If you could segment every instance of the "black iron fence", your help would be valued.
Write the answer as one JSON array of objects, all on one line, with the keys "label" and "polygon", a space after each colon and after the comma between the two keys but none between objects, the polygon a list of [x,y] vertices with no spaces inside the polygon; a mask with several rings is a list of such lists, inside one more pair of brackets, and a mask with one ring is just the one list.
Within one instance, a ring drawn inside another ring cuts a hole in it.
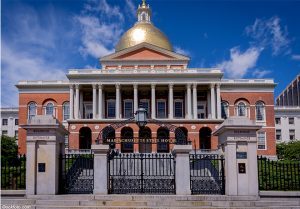
[{"label": "black iron fence", "polygon": [[1,161],[1,189],[4,190],[21,190],[26,188],[26,155],[22,155],[15,158],[9,159],[2,158]]},{"label": "black iron fence", "polygon": [[94,156],[91,152],[87,154],[65,154],[60,156],[60,185],[61,186],[60,191],[61,193],[72,194],[86,194],[93,193],[94,183]]},{"label": "black iron fence", "polygon": [[288,191],[300,191],[300,160],[290,161],[274,161],[261,156],[258,156],[258,168],[259,186],[259,190],[267,190]]},{"label": "black iron fence", "polygon": [[191,190],[192,194],[225,194],[225,186],[224,165],[225,161],[223,157],[216,154],[190,154],[190,182]]},{"label": "black iron fence", "polygon": [[169,153],[161,154],[163,153],[151,153],[147,154],[139,153],[119,153],[114,156],[108,159],[108,171],[109,175],[108,180],[108,193],[111,194],[149,193],[160,194],[176,194],[175,185],[175,163],[174,156]]}]

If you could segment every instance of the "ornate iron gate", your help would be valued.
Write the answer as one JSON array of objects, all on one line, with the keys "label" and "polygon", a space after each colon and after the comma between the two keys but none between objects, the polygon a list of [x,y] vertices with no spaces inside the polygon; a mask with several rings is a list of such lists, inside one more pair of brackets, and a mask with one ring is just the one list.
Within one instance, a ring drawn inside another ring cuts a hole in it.
[{"label": "ornate iron gate", "polygon": [[108,194],[113,194],[145,193],[166,194],[175,194],[175,162],[173,154],[167,153],[146,154],[144,153],[119,153],[114,155],[108,159],[108,171],[109,175],[108,180]]},{"label": "ornate iron gate", "polygon": [[190,154],[190,180],[191,190],[192,194],[225,194],[225,187],[224,164],[224,158],[216,154]]},{"label": "ornate iron gate", "polygon": [[94,156],[91,152],[87,154],[67,154],[61,155],[60,160],[61,166],[60,187],[61,185],[60,191],[61,193],[72,194],[86,194],[93,193],[94,183]]}]

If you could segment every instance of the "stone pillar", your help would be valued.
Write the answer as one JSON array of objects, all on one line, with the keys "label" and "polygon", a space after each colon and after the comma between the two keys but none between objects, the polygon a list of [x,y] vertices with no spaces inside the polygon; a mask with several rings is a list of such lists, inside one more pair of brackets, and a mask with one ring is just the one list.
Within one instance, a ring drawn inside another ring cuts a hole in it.
[{"label": "stone pillar", "polygon": [[167,118],[172,119],[173,119],[173,84],[169,84],[169,100],[168,105],[169,103],[169,109],[168,114],[169,112],[169,117]]},{"label": "stone pillar", "polygon": [[75,85],[75,119],[78,119],[79,117],[79,85],[77,85],[79,84]]},{"label": "stone pillar", "polygon": [[193,84],[193,119],[197,119],[198,118],[197,111],[197,84]]},{"label": "stone pillar", "polygon": [[154,119],[156,118],[156,97],[155,92],[156,94],[155,84],[151,84],[151,118]]},{"label": "stone pillar", "polygon": [[173,151],[176,157],[176,168],[175,172],[176,180],[175,178],[176,190],[176,195],[191,195],[190,180],[190,169],[189,154],[192,150],[192,145],[174,145]]},{"label": "stone pillar", "polygon": [[216,117],[215,112],[216,108],[215,95],[215,90],[214,88],[215,84],[211,84],[210,88],[211,92],[210,94],[211,96],[211,103],[210,101],[211,105],[211,111],[212,119],[215,119]]},{"label": "stone pillar", "polygon": [[108,187],[107,182],[108,184],[107,178],[108,180],[107,161],[107,154],[109,150],[109,145],[97,144],[93,144],[91,147],[94,153],[94,189],[93,193],[96,195],[104,195],[108,194]]},{"label": "stone pillar", "polygon": [[27,147],[26,159],[26,195],[56,195],[59,191],[59,155],[64,153],[65,148],[64,144],[65,136],[68,132],[63,125],[59,123],[57,119],[55,119],[51,116],[45,115],[38,115],[29,120],[29,124],[21,126],[27,131],[26,145]]},{"label": "stone pillar", "polygon": [[120,84],[116,84],[115,87],[116,85],[116,119],[120,119]]},{"label": "stone pillar", "polygon": [[73,85],[70,85],[70,104],[69,102],[70,106],[70,119],[73,119],[74,117],[74,90]]},{"label": "stone pillar", "polygon": [[224,151],[225,159],[225,194],[231,196],[254,196],[258,197],[258,182],[257,159],[257,139],[256,134],[257,130],[261,129],[261,125],[256,125],[255,121],[252,121],[245,117],[228,117],[212,135],[218,136],[219,143]]},{"label": "stone pillar", "polygon": [[134,112],[135,114],[138,109],[138,85],[136,84],[133,85],[134,89]]},{"label": "stone pillar", "polygon": [[217,103],[216,101],[217,109],[217,118],[220,119],[222,118],[221,113],[221,103],[220,88],[220,84],[216,84],[216,95]]},{"label": "stone pillar", "polygon": [[187,84],[187,103],[186,101],[187,107],[187,119],[191,119],[191,84]]},{"label": "stone pillar", "polygon": [[211,100],[210,102],[211,98],[210,95],[210,91],[207,91],[207,110],[208,114],[207,112],[207,118],[211,119],[212,118],[211,111]]},{"label": "stone pillar", "polygon": [[103,97],[102,84],[98,84],[98,119],[102,119],[103,115],[102,111],[103,107],[102,108],[103,101]]},{"label": "stone pillar", "polygon": [[93,99],[92,97],[93,105],[93,119],[94,119],[98,118],[96,117],[97,113],[97,92],[96,90],[97,86],[98,85],[94,84],[92,86],[93,91],[92,89],[93,95]]},{"label": "stone pillar", "polygon": [[83,93],[81,90],[79,94],[80,99],[79,104],[79,118],[85,118],[84,114],[83,116],[84,110],[83,112],[84,108],[83,97]]}]

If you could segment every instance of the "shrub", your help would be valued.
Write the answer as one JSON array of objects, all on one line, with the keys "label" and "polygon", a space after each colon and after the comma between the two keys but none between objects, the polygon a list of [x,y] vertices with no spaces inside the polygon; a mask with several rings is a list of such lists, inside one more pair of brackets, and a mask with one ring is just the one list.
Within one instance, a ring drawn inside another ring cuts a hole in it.
[{"label": "shrub", "polygon": [[278,158],[284,160],[300,160],[300,141],[291,141],[287,143],[280,143],[276,145],[276,149]]}]

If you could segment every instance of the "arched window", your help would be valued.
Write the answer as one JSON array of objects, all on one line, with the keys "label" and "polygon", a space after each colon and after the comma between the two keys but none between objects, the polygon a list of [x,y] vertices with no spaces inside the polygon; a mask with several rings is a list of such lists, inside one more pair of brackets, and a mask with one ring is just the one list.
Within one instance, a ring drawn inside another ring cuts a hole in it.
[{"label": "arched window", "polygon": [[53,115],[54,117],[54,104],[51,102],[50,102],[46,104],[45,109],[45,115]]},{"label": "arched window", "polygon": [[224,101],[222,101],[221,106],[221,115],[223,119],[227,119],[229,116],[229,106],[228,102]]},{"label": "arched window", "polygon": [[63,105],[63,120],[66,120],[70,118],[70,111],[69,106],[70,108],[69,103],[70,102],[64,102]]},{"label": "arched window", "polygon": [[179,144],[187,144],[188,134],[188,130],[184,127],[179,127],[175,129],[175,135],[176,143]]},{"label": "arched window", "polygon": [[32,102],[28,104],[28,119],[32,119],[32,117],[34,117],[37,113],[37,104],[34,102]]},{"label": "arched window", "polygon": [[235,104],[235,114],[236,116],[249,117],[250,115],[249,103],[248,102],[244,100],[241,100],[236,103]]},{"label": "arched window", "polygon": [[256,103],[256,120],[259,121],[265,121],[265,106],[263,102],[261,101],[260,101]]}]

